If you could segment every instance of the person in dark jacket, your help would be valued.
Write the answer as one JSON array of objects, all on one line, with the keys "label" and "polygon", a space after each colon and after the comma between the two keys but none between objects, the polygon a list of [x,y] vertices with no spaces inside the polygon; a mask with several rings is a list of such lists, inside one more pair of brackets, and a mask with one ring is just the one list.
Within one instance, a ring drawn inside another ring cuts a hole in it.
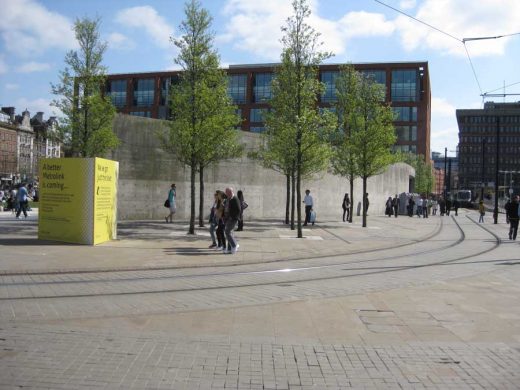
[{"label": "person in dark jacket", "polygon": [[350,222],[350,201],[349,194],[347,193],[345,193],[342,204],[343,212],[343,222],[347,222],[346,221]]},{"label": "person in dark jacket", "polygon": [[225,190],[227,198],[224,215],[225,215],[225,234],[228,242],[227,244],[227,248],[223,249],[225,254],[235,254],[239,246],[235,239],[234,234],[234,229],[237,224],[240,217],[241,212],[241,208],[240,201],[234,193],[234,189],[228,186]]},{"label": "person in dark jacket", "polygon": [[400,205],[400,201],[398,195],[396,194],[392,201],[392,205],[395,218],[397,218],[399,210]]},{"label": "person in dark jacket", "polygon": [[243,224],[244,226],[243,219],[243,212],[248,206],[244,199],[243,192],[242,190],[238,190],[237,193],[237,197],[240,202],[241,209],[240,216],[238,222],[238,229],[237,227],[236,231],[243,231]]},{"label": "person in dark jacket", "polygon": [[509,240],[516,240],[519,222],[519,204],[520,196],[516,195],[508,208],[508,217],[510,225],[509,236]]}]

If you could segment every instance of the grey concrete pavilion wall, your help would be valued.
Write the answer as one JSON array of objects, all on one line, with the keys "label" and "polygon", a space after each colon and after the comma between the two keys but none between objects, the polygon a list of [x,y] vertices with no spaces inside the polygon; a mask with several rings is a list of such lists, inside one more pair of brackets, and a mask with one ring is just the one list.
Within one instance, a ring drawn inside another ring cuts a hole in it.
[{"label": "grey concrete pavilion wall", "polygon": [[[156,136],[157,131],[167,129],[167,122],[151,119],[118,114],[114,122],[114,129],[121,142],[120,146],[107,157],[119,162],[118,216],[120,220],[139,219],[164,219],[167,212],[163,205],[172,182],[177,184],[177,212],[176,219],[188,219],[190,210],[190,170],[178,162],[175,157],[162,150]],[[284,176],[274,171],[262,168],[257,162],[243,157],[215,164],[205,169],[205,205],[208,212],[213,200],[214,191],[229,186],[242,190],[249,207],[244,215],[246,220],[261,218],[283,219],[285,212],[286,181]],[[324,173],[320,176],[303,183],[302,190],[309,188],[314,199],[318,220],[339,220],[342,214],[341,203],[345,192],[349,192],[348,182],[343,178]],[[415,174],[413,168],[406,164],[399,163],[392,166],[383,173],[368,180],[368,188],[370,204],[369,215],[384,215],[384,205],[388,196],[409,191],[409,178]],[[253,150],[260,141],[260,135],[241,131],[242,142],[248,150]],[[361,199],[362,191],[362,180],[356,180],[354,189],[355,211]],[[196,193],[198,197],[198,181]],[[198,199],[196,208],[198,212]]]}]

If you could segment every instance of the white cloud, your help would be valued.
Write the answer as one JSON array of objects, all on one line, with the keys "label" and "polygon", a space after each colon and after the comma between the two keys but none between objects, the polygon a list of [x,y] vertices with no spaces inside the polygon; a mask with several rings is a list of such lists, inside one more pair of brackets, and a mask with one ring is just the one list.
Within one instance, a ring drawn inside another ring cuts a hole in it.
[{"label": "white cloud", "polygon": [[400,9],[410,9],[415,8],[416,4],[416,0],[401,0],[399,6]]},{"label": "white cloud", "polygon": [[19,113],[23,112],[26,108],[30,112],[31,116],[38,112],[44,112],[46,118],[50,116],[55,116],[56,108],[50,106],[50,101],[43,98],[39,98],[31,100],[23,97],[15,101],[16,112]]},{"label": "white cloud", "polygon": [[130,39],[126,36],[120,33],[116,32],[114,32],[109,35],[107,39],[109,49],[124,50],[129,50],[135,48],[135,43]]},{"label": "white cloud", "polygon": [[[418,8],[415,17],[459,39],[471,37],[496,36],[502,34],[518,32],[518,15],[520,15],[520,2],[516,0],[501,0],[500,5],[494,0],[481,0],[474,2],[469,6],[467,0],[425,0]],[[462,56],[466,55],[462,44],[454,39],[435,30],[401,15],[395,19],[396,25],[401,34],[402,43],[405,49],[414,50],[424,46],[451,55]],[[504,54],[505,48],[510,38],[500,38],[502,39],[477,41],[465,43],[472,56],[499,55]]]},{"label": "white cloud", "polygon": [[432,116],[448,117],[453,118],[455,114],[456,107],[450,103],[444,98],[432,97],[431,100],[431,110]]},{"label": "white cloud", "polygon": [[6,85],[4,86],[6,90],[15,90],[19,89],[19,85],[18,84],[10,83],[6,83],[8,84],[4,84]]},{"label": "white cloud", "polygon": [[0,8],[2,11],[2,21],[0,24],[0,35],[4,43],[7,50],[23,57],[29,57],[42,53],[46,50],[52,48],[61,48],[70,49],[75,47],[76,43],[71,22],[59,13],[49,11],[43,6],[32,0],[0,0]]},{"label": "white cloud", "polygon": [[25,63],[18,67],[17,68],[17,72],[20,73],[30,73],[43,71],[47,70],[51,68],[51,65],[47,63],[41,63],[32,61],[32,62]]},{"label": "white cloud", "polygon": [[[259,2],[255,0],[229,0],[224,9],[224,13],[230,17],[223,34],[218,37],[218,41],[224,43],[233,42],[234,48],[253,52],[258,55],[271,60],[278,60],[282,46],[280,40],[282,36],[281,27],[285,26],[287,18],[293,14],[290,0],[267,0]],[[322,18],[315,12],[317,1],[310,3],[312,14],[307,22],[321,34],[320,40],[324,43],[322,50],[331,51],[335,54],[342,54],[346,52],[348,40],[355,37],[384,36],[390,35],[395,28],[392,22],[387,21],[382,14],[363,12],[350,12],[335,20]]]},{"label": "white cloud", "polygon": [[169,25],[163,17],[159,15],[153,7],[149,6],[139,6],[120,10],[116,16],[116,22],[128,27],[137,28],[142,28],[153,40],[157,46],[165,48],[171,47],[170,39],[173,35],[174,31],[173,27]]}]

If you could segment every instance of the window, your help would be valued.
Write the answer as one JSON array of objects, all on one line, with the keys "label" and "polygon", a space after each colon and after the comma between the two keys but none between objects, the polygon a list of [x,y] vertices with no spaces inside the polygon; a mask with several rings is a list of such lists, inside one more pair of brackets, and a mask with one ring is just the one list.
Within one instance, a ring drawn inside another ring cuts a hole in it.
[{"label": "window", "polygon": [[417,149],[416,145],[395,145],[391,147],[394,152],[405,152],[417,154]]},{"label": "window", "polygon": [[392,72],[391,95],[392,101],[417,101],[417,70],[394,70]]},{"label": "window", "polygon": [[397,121],[412,122],[416,122],[417,120],[417,107],[393,107],[393,109],[397,116],[395,120]]},{"label": "window", "polygon": [[417,139],[417,127],[415,126],[396,126],[395,128],[398,142],[401,141],[416,141]]},{"label": "window", "polygon": [[149,106],[153,105],[154,95],[154,79],[139,79],[134,82],[134,87],[133,106]]},{"label": "window", "polygon": [[376,83],[381,84],[386,87],[386,71],[382,70],[362,70],[361,73],[363,76],[371,79],[376,82]]},{"label": "window", "polygon": [[269,109],[261,108],[252,108],[250,111],[250,122],[264,122],[264,115],[267,111]]},{"label": "window", "polygon": [[335,81],[339,74],[339,72],[335,71],[322,71],[321,74],[321,82],[325,84],[325,89],[321,97],[322,102],[337,102]]},{"label": "window", "polygon": [[271,84],[273,76],[272,73],[258,73],[254,75],[253,90],[253,102],[264,102],[270,100],[272,96],[271,88]]},{"label": "window", "polygon": [[124,107],[126,104],[126,94],[127,80],[114,80],[109,82],[107,93],[110,97],[113,104],[117,107]]},{"label": "window", "polygon": [[261,126],[263,127],[250,127],[250,130],[251,132],[260,133],[265,131],[265,127]]},{"label": "window", "polygon": [[237,74],[235,75],[229,75],[228,80],[228,94],[232,99],[234,104],[242,104],[246,103],[247,89],[247,74]]},{"label": "window", "polygon": [[150,118],[151,116],[151,111],[133,111],[129,113],[129,114],[133,116],[145,117]]}]

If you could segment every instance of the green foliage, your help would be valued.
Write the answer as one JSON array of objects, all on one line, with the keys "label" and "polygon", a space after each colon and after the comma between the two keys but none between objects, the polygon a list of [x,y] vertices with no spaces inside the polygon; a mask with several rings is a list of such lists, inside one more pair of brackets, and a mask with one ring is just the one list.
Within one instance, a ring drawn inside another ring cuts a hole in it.
[{"label": "green foliage", "polygon": [[424,155],[417,155],[409,153],[406,153],[399,156],[402,161],[412,166],[415,170],[415,192],[420,193],[430,194],[435,185],[435,178],[433,173],[431,164],[426,162]]},{"label": "green foliage", "polygon": [[179,83],[171,88],[171,96],[172,120],[168,134],[159,134],[163,149],[173,153],[184,164],[191,168],[191,212],[189,233],[194,234],[195,206],[195,173],[211,163],[227,158],[240,156],[243,148],[239,143],[239,134],[235,127],[239,122],[239,118],[236,114],[236,108],[232,103],[227,93],[227,75],[220,69],[219,56],[213,48],[214,33],[209,31],[212,19],[207,10],[203,9],[198,1],[193,0],[185,4],[185,19],[178,28],[182,34],[181,39],[175,39],[174,43],[179,49],[179,54],[175,61],[182,69]]},{"label": "green foliage", "polygon": [[65,57],[66,68],[60,72],[60,83],[51,85],[52,93],[58,97],[52,101],[52,105],[58,108],[63,115],[59,120],[59,140],[64,143],[64,149],[68,155],[83,157],[101,157],[118,145],[118,139],[112,130],[112,123],[116,111],[109,98],[104,97],[101,90],[104,84],[106,68],[101,64],[107,44],[101,41],[99,31],[100,19],[92,20],[87,18],[77,19],[74,26],[75,35],[79,45],[79,51],[72,50],[67,53]]},{"label": "green foliage", "polygon": [[296,184],[298,220],[298,237],[302,237],[301,228],[301,178],[323,170],[327,167],[331,154],[330,146],[328,142],[333,125],[333,114],[319,112],[317,99],[324,89],[317,76],[317,67],[325,59],[330,57],[330,53],[319,51],[319,35],[305,21],[311,14],[305,0],[293,0],[294,15],[288,18],[286,26],[282,28],[284,35],[282,39],[283,49],[281,56],[281,64],[277,69],[272,85],[273,98],[270,103],[274,110],[266,116],[265,161],[296,177]]}]

